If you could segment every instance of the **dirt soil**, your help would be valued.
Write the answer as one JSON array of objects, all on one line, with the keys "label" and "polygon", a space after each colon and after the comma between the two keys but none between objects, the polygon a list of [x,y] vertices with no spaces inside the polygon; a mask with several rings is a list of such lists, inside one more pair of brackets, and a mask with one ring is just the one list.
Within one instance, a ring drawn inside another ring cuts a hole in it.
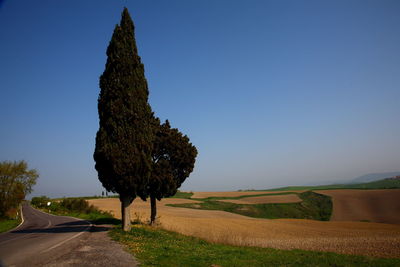
[{"label": "dirt soil", "polygon": [[333,200],[333,213],[330,221],[364,221],[385,223],[400,224],[400,189],[363,190],[358,190],[349,189],[345,190],[321,190],[315,192],[331,196]]},{"label": "dirt soil", "polygon": [[254,204],[275,203],[294,203],[303,201],[298,197],[300,196],[293,194],[288,194],[286,195],[274,195],[268,196],[248,197],[240,199],[231,199],[219,200],[219,201],[232,203],[239,204]]},{"label": "dirt soil", "polygon": [[[196,203],[196,201],[187,199],[164,199],[157,204],[160,227],[187,235],[200,237],[212,242],[248,246],[271,247],[281,249],[298,249],[324,251],[329,251],[339,253],[395,258],[400,258],[400,225],[363,222],[345,222],[337,221],[329,222],[295,219],[283,219],[273,220],[252,218],[222,211],[213,211],[171,207],[165,206],[165,204],[184,203]],[[111,211],[117,218],[121,218],[119,199],[113,198],[109,199],[95,199],[88,201],[103,210]],[[139,219],[143,221],[148,220],[150,208],[149,202],[144,202],[138,199],[132,203],[131,210],[132,220]]]}]

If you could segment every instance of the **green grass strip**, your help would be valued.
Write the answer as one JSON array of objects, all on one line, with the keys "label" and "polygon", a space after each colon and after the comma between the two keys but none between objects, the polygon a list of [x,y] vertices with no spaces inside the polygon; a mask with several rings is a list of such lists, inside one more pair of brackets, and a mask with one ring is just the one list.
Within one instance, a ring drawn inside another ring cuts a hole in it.
[{"label": "green grass strip", "polygon": [[175,198],[190,199],[193,195],[193,193],[191,192],[183,192],[178,190],[176,194],[173,196],[169,198]]},{"label": "green grass strip", "polygon": [[273,193],[263,193],[251,195],[242,195],[234,197],[215,197],[199,198],[194,198],[190,197],[190,199],[194,200],[203,201],[211,201],[218,200],[235,199],[239,199],[255,197],[266,196],[286,195],[293,194],[299,195],[300,194],[296,192],[279,192],[275,193],[275,192]]},{"label": "green grass strip", "polygon": [[19,219],[12,219],[2,218],[4,219],[0,219],[0,233],[6,232],[13,229],[14,228],[18,226],[21,222],[21,220]]},{"label": "green grass strip", "polygon": [[273,189],[266,189],[269,191],[276,191],[299,190],[323,190],[346,189],[366,189],[364,190],[373,189],[396,189],[400,188],[400,179],[387,178],[381,180],[364,183],[354,184],[335,184],[331,185],[311,186],[292,186]]}]

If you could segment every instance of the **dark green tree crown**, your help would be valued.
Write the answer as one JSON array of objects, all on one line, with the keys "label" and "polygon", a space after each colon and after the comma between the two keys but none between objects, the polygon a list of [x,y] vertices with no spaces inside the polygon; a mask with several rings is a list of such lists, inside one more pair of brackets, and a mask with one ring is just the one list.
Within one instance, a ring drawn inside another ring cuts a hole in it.
[{"label": "dark green tree crown", "polygon": [[123,12],[120,24],[116,26],[107,50],[107,60],[104,72],[100,78],[100,95],[98,101],[98,106],[100,126],[96,138],[96,146],[94,156],[96,163],[95,167],[98,172],[99,179],[108,191],[116,192],[122,195],[130,195],[134,197],[141,191],[145,190],[151,170],[151,155],[153,139],[153,134],[151,125],[152,113],[148,100],[149,91],[144,72],[144,67],[139,56],[134,35],[134,25],[126,7]]},{"label": "dark green tree crown", "polygon": [[150,194],[158,199],[174,195],[177,190],[193,170],[197,153],[196,147],[192,144],[187,136],[182,134],[177,128],[171,128],[170,124],[168,120],[160,126],[159,119],[156,119],[156,123],[153,124],[156,126],[155,134],[155,138],[152,156],[153,162],[153,167],[152,174],[149,185],[150,190]]}]

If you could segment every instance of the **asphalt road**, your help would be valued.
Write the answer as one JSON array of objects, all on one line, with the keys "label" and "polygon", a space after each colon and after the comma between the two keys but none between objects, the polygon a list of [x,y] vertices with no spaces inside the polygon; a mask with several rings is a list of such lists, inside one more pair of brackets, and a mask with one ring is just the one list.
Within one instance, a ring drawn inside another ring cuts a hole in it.
[{"label": "asphalt road", "polygon": [[25,203],[22,207],[24,220],[23,224],[10,232],[0,234],[0,258],[4,266],[17,265],[30,262],[39,257],[43,254],[52,250],[75,238],[79,238],[84,233],[89,231],[91,226],[89,222],[70,217],[54,216],[35,209]]},{"label": "asphalt road", "polygon": [[103,226],[93,226],[87,221],[69,217],[51,215],[35,209],[25,203],[22,207],[24,222],[18,227],[12,231],[0,234],[0,267],[23,266],[136,266],[136,261],[130,254],[125,252],[119,244],[110,240],[106,233],[109,227]]}]

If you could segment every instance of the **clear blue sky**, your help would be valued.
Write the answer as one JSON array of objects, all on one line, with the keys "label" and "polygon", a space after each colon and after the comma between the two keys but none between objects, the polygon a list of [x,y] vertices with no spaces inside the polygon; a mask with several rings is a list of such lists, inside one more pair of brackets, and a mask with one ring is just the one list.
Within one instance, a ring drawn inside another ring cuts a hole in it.
[{"label": "clear blue sky", "polygon": [[38,169],[40,176],[33,195],[68,196],[100,194],[102,189],[97,177],[92,156],[98,127],[97,102],[99,91],[98,83],[106,62],[105,52],[114,27],[119,21],[123,7],[127,5],[136,26],[136,38],[150,87],[150,104],[160,119],[169,119],[172,125],[188,135],[199,151],[195,169],[181,189],[188,190],[213,190],[262,189],[288,185],[317,184],[352,178],[369,172],[400,171],[400,15],[400,0],[292,1],[288,0],[260,1],[204,0],[132,1],[0,0],[0,160],[26,160],[30,167]]}]

